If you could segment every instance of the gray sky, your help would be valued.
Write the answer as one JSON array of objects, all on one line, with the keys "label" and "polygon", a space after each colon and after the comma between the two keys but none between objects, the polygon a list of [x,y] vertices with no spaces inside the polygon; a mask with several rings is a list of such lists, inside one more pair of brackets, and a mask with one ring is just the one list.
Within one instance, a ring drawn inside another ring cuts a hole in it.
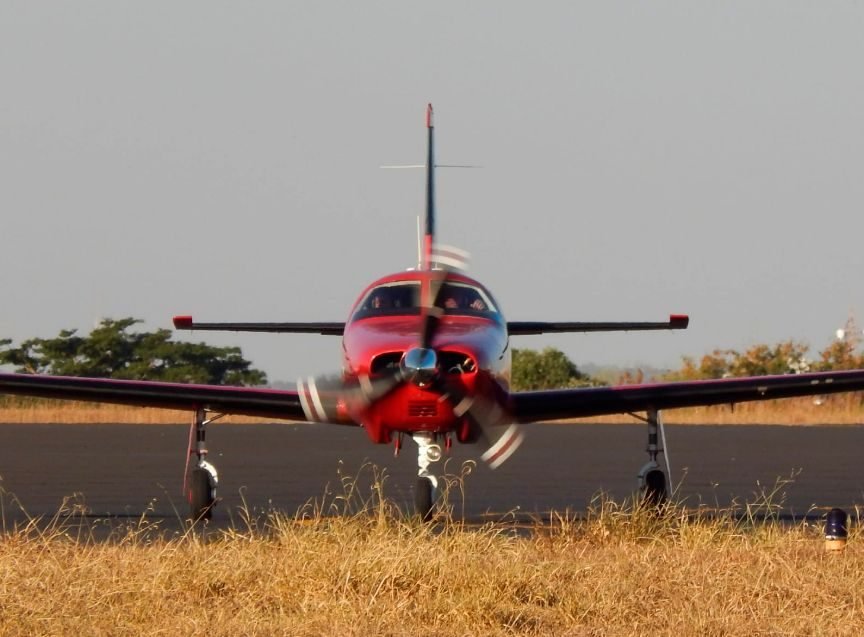
[{"label": "gray sky", "polygon": [[[233,2],[18,2],[0,1],[0,309],[0,337],[55,336],[62,327],[87,331],[101,317],[139,316],[149,328],[168,327],[173,314],[190,313],[202,320],[342,320],[363,284],[416,262],[415,218],[423,209],[423,171],[385,171],[380,164],[423,162],[425,103],[435,104],[439,162],[479,164],[482,169],[439,172],[439,239],[472,252],[472,274],[488,285],[512,320],[660,320],[673,311],[692,315],[687,333],[524,337],[516,346],[556,345],[578,362],[677,366],[682,355],[796,337],[822,350],[852,309],[864,320],[861,288],[864,193],[864,3],[856,2]],[[274,380],[339,369],[339,339],[319,335],[199,335],[214,344],[236,344]]]}]

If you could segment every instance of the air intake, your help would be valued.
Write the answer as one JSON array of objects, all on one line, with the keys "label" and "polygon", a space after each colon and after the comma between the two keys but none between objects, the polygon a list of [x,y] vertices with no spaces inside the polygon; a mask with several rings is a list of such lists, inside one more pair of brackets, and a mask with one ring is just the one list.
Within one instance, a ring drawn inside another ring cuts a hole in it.
[{"label": "air intake", "polygon": [[408,404],[408,416],[417,418],[424,417],[437,417],[437,401],[410,401]]}]

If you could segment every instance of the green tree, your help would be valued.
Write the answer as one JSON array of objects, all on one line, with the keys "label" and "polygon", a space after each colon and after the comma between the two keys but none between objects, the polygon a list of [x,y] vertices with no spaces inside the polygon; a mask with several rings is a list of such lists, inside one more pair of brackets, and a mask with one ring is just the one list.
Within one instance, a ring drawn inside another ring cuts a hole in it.
[{"label": "green tree", "polygon": [[587,386],[600,384],[579,371],[575,364],[561,351],[547,346],[543,351],[513,349],[512,388],[517,391],[522,391]]},{"label": "green tree", "polygon": [[132,318],[124,318],[119,320],[105,319],[86,337],[79,336],[76,330],[64,330],[55,338],[44,339],[36,338],[23,341],[19,347],[12,347],[9,339],[0,340],[0,364],[13,365],[19,373],[46,373],[60,375],[232,385],[260,385],[266,383],[266,375],[262,371],[251,368],[251,363],[243,358],[240,347],[214,347],[201,343],[171,342],[172,331],[161,328],[153,332],[133,332],[129,329],[142,321]]}]

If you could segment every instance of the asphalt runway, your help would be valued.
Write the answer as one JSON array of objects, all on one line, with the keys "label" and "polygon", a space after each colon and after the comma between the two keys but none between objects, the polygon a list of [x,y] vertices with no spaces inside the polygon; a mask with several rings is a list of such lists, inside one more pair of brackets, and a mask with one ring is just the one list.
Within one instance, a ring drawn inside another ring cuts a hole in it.
[{"label": "asphalt runway", "polygon": [[[30,516],[53,516],[70,495],[89,518],[130,519],[147,513],[148,518],[179,521],[188,511],[181,494],[189,427],[180,425],[33,425],[0,425],[0,470],[4,524],[9,528]],[[702,426],[667,426],[667,436],[677,494],[690,506],[724,507],[763,502],[767,494],[786,516],[799,516],[837,506],[849,509],[864,502],[864,426]],[[357,477],[359,497],[351,499],[348,510],[356,510],[370,494],[374,474],[384,475],[384,495],[408,511],[412,506],[416,467],[416,447],[407,438],[401,455],[394,459],[392,446],[372,445],[360,428],[308,424],[214,425],[208,429],[209,458],[220,472],[219,503],[213,521],[217,528],[239,522],[241,505],[257,515],[273,509],[293,515],[303,506],[323,505],[326,513],[344,492],[341,479]],[[519,452],[495,472],[478,463],[450,497],[456,515],[472,520],[548,515],[549,510],[584,512],[601,490],[619,501],[634,492],[637,472],[647,459],[645,425],[526,425],[526,440]],[[447,473],[456,476],[482,452],[481,446],[456,444],[445,464]]]}]

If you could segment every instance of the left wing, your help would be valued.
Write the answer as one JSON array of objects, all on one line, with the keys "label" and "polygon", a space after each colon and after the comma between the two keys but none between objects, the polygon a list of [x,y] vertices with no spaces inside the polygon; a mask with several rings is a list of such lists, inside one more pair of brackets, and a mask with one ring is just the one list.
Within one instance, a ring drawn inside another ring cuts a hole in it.
[{"label": "left wing", "polygon": [[864,370],[845,371],[693,381],[607,387],[520,392],[510,394],[510,407],[513,418],[518,422],[527,422],[643,411],[650,409],[664,409],[724,404],[864,390]]},{"label": "left wing", "polygon": [[7,394],[131,405],[173,409],[194,409],[205,408],[222,413],[278,418],[303,421],[307,420],[299,392],[272,389],[143,381],[3,373],[0,377],[0,394]]}]

